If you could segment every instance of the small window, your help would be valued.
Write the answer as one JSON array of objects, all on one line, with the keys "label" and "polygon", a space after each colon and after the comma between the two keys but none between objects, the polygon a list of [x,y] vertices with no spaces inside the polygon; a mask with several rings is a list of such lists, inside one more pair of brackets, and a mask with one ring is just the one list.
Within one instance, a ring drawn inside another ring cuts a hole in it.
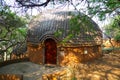
[{"label": "small window", "polygon": [[84,54],[88,54],[88,49],[86,48],[84,48]]}]

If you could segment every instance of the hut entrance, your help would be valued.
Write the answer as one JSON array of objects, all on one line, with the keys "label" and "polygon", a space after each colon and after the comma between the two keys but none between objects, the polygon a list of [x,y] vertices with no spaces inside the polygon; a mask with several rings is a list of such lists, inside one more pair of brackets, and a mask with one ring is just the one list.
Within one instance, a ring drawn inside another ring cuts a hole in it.
[{"label": "hut entrance", "polygon": [[57,49],[56,42],[52,39],[48,38],[50,39],[46,39],[44,43],[45,43],[45,64],[56,64],[57,58]]}]

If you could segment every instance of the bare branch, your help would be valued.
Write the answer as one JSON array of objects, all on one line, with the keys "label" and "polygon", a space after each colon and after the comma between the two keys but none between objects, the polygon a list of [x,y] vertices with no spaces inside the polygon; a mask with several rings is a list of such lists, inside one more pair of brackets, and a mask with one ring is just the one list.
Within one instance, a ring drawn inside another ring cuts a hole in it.
[{"label": "bare branch", "polygon": [[17,2],[23,6],[26,7],[33,7],[42,6],[46,7],[51,0],[46,0],[46,2],[39,4],[28,1],[27,3],[25,0],[16,0],[16,2]]}]

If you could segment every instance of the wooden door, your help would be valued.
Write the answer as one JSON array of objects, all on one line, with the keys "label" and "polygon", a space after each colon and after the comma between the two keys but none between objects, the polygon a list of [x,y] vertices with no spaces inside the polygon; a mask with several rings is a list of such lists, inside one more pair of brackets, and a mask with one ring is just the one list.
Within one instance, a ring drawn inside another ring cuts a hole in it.
[{"label": "wooden door", "polygon": [[56,64],[57,60],[57,49],[56,42],[52,39],[46,39],[45,42],[45,64]]}]

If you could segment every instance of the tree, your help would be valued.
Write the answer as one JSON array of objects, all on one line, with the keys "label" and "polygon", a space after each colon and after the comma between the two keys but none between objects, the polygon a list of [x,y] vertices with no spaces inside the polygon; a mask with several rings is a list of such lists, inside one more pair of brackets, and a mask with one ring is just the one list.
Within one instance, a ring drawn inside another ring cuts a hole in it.
[{"label": "tree", "polygon": [[[54,0],[46,0],[46,2],[44,2],[40,4],[39,4],[41,0],[16,0],[16,2],[17,2],[23,7],[31,8],[32,6],[32,8],[38,6],[36,7],[46,6],[49,4],[47,3],[54,2],[54,3],[61,1],[59,2],[63,2],[60,4],[63,4],[67,2],[69,2],[69,4],[73,6],[77,11],[81,11],[81,9],[77,6],[81,5],[82,2],[84,2],[83,4],[87,5],[86,8],[88,9],[85,9],[85,13],[89,13],[86,15],[89,15],[91,17],[98,16],[100,20],[105,20],[107,16],[108,17],[115,17],[115,15],[119,15],[120,13],[120,9],[119,11],[120,7],[120,0],[81,0],[77,1],[77,4],[74,4],[73,0],[56,0],[58,1]],[[109,39],[111,39],[110,36],[107,35]],[[29,3],[27,4],[24,3]],[[53,4],[55,5],[57,4]],[[117,35],[116,37],[118,37]]]},{"label": "tree", "polygon": [[[22,6],[23,10],[27,11],[25,10],[32,9],[38,7],[42,7],[42,6],[46,7],[48,4],[52,2],[53,4],[51,5],[57,5],[57,3],[62,4],[66,3],[67,2],[70,4],[68,5],[72,5],[77,11],[81,11],[80,7],[79,9],[79,4],[80,6],[82,2],[84,2],[83,4],[87,5],[86,8],[88,9],[85,9],[85,13],[89,13],[87,15],[91,16],[89,17],[98,16],[100,20],[102,20],[106,19],[107,16],[115,17],[113,16],[118,15],[120,14],[120,9],[119,11],[120,5],[120,0],[81,0],[77,1],[77,4],[74,4],[73,0],[46,0],[44,3],[43,0],[16,0],[17,6],[15,5],[10,5],[8,4],[9,7],[20,8],[21,8]],[[5,26],[1,28],[0,31],[3,35],[4,34],[4,36],[0,35],[1,36],[3,37],[0,39],[6,39],[5,37],[9,34],[10,34],[14,33],[11,31],[15,31],[16,34],[17,32],[16,33],[17,29],[19,32],[19,29],[22,29],[18,27],[23,26],[24,26],[24,20],[23,20],[17,16],[16,15],[16,14],[11,12],[7,7],[6,9],[2,9],[0,12],[1,13],[0,18],[1,22],[0,20],[0,26]],[[2,52],[6,50],[2,48],[1,51]],[[5,33],[2,33],[4,28],[5,32]],[[4,41],[7,42],[12,43],[9,41]],[[14,23],[18,23],[19,24],[14,24]],[[11,39],[10,36],[9,38]],[[2,42],[3,44],[3,41]]]},{"label": "tree", "polygon": [[14,47],[19,44],[21,44],[25,42],[26,30],[26,26],[25,28],[26,21],[22,18],[18,16],[9,9],[10,8],[6,6],[2,6],[1,8],[0,6],[0,55],[8,54],[12,53],[13,47]]},{"label": "tree", "polygon": [[120,41],[120,16],[116,16],[115,18],[111,19],[110,23],[104,27],[105,29],[105,33],[110,36],[110,37],[115,39],[116,41]]},{"label": "tree", "polygon": [[114,17],[115,15],[119,15],[120,13],[120,9],[119,11],[120,5],[120,0],[88,0],[88,11],[89,15],[94,16],[98,16],[100,20],[102,20],[106,19],[107,16],[111,17],[110,16]]},{"label": "tree", "polygon": [[17,2],[22,6],[30,7],[43,6],[47,6],[47,4],[52,0],[46,0],[46,2],[40,3],[40,0],[16,0],[16,2]]},{"label": "tree", "polygon": [[[119,15],[120,13],[120,9],[119,11],[120,5],[120,0],[76,0],[78,1],[70,0],[44,0],[46,1],[42,0],[15,0],[15,2],[14,4],[16,5],[11,5],[7,4],[11,7],[17,8],[21,8],[22,7],[21,11],[22,10],[26,11],[25,12],[29,9],[33,9],[34,7],[34,9],[38,7],[39,7],[39,8],[44,6],[44,7],[48,6],[49,3],[53,3],[49,5],[58,5],[58,3],[60,4],[64,4],[68,2],[69,5],[71,5],[76,9],[78,9],[78,11],[81,11],[80,7],[79,6],[79,5],[83,5],[84,3],[84,6],[88,9],[84,9],[86,14],[87,12],[88,14],[86,15],[89,15],[93,17],[94,16],[99,16],[100,21],[101,20],[103,20],[107,17],[105,16],[113,16],[114,18],[114,15]],[[15,4],[16,2],[18,4]]]},{"label": "tree", "polygon": [[[87,5],[90,14],[93,14],[96,15],[94,14],[98,15],[103,16],[103,15],[108,13],[109,14],[113,13],[114,12],[118,14],[120,13],[119,9],[120,7],[120,0],[79,0],[81,1],[77,1],[79,2],[75,5],[74,6],[80,5],[81,2],[85,2],[88,6]],[[45,8],[48,4],[48,3],[53,2],[56,3],[54,2],[58,2],[62,4],[64,3],[67,2],[71,2],[69,3],[73,5],[74,1],[73,3],[73,0],[46,0],[45,2],[41,3],[40,4],[41,0],[16,0],[16,3],[17,1],[20,6],[21,4],[21,7],[25,7],[25,6],[29,8],[34,7],[38,7],[45,6]],[[61,3],[62,1],[63,3]]]}]

